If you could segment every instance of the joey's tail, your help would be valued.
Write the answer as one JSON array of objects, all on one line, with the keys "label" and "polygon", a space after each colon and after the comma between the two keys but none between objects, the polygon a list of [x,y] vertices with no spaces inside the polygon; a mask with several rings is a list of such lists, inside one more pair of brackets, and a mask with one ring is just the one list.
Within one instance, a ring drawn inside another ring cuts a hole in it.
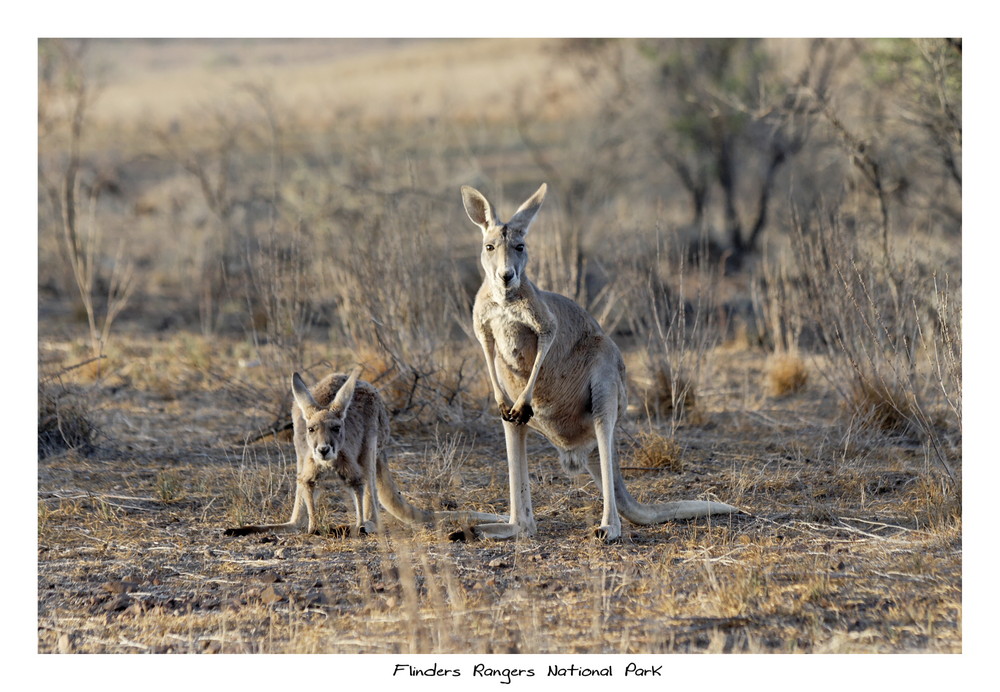
[{"label": "joey's tail", "polygon": [[626,487],[620,471],[616,464],[615,490],[616,502],[619,513],[630,522],[641,525],[652,525],[672,520],[697,518],[706,516],[739,513],[740,509],[720,502],[693,500],[646,504],[638,502],[629,492]]},{"label": "joey's tail", "polygon": [[378,500],[391,515],[403,522],[409,524],[425,524],[434,522],[434,513],[429,511],[418,508],[411,504],[404,498],[396,485],[388,466],[386,455],[380,451],[380,458],[376,470],[376,483]]},{"label": "joey's tail", "polygon": [[507,521],[508,517],[498,515],[467,511],[431,511],[418,508],[407,501],[402,495],[396,484],[388,466],[384,453],[377,466],[376,473],[376,481],[378,500],[393,517],[407,524],[433,524],[448,520],[456,522],[495,521]]}]

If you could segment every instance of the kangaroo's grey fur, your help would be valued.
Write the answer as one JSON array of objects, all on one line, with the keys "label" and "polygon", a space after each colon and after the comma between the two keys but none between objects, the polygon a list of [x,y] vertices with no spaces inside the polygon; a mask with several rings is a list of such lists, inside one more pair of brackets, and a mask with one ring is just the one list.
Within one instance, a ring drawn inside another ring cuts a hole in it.
[{"label": "kangaroo's grey fur", "polygon": [[[490,202],[478,191],[465,185],[461,189],[464,205],[471,220],[481,229],[483,238],[481,261],[486,273],[473,308],[474,329],[484,351],[487,369],[505,431],[510,483],[510,520],[476,525],[470,529],[475,537],[506,538],[521,534],[532,535],[537,530],[531,500],[526,448],[527,427],[537,430],[557,447],[563,468],[569,473],[589,472],[599,486],[603,497],[603,516],[595,535],[609,542],[621,536],[620,514],[631,522],[645,525],[679,519],[738,512],[737,508],[719,502],[697,501],[641,504],[625,488],[614,446],[615,425],[626,411],[625,367],[620,351],[591,315],[567,297],[538,289],[524,273],[528,258],[525,240],[530,226],[544,199],[547,185],[543,185],[503,224]],[[597,461],[591,457],[595,445],[599,452]]]},{"label": "kangaroo's grey fur", "polygon": [[485,521],[505,521],[508,517],[475,512],[435,512],[417,508],[403,498],[389,470],[386,451],[390,436],[389,415],[380,395],[372,385],[358,379],[359,371],[355,370],[351,375],[331,374],[319,382],[310,391],[298,373],[292,375],[293,404],[292,408],[294,439],[297,460],[296,491],[292,515],[287,523],[245,526],[227,529],[224,535],[242,535],[266,532],[317,532],[315,504],[318,480],[331,470],[346,484],[354,500],[356,521],[353,526],[340,527],[336,532],[354,535],[372,533],[380,529],[379,502],[392,515],[407,524],[428,524],[446,520],[458,522]]}]

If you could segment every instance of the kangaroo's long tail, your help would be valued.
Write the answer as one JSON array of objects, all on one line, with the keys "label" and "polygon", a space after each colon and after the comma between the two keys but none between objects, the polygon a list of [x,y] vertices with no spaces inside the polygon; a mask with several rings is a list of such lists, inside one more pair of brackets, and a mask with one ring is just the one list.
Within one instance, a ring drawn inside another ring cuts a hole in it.
[{"label": "kangaroo's long tail", "polygon": [[738,508],[721,502],[692,500],[645,504],[637,501],[628,491],[623,480],[620,470],[616,467],[615,489],[616,503],[620,514],[630,522],[641,525],[657,524],[672,520],[697,518],[702,517],[738,513],[742,511]]}]

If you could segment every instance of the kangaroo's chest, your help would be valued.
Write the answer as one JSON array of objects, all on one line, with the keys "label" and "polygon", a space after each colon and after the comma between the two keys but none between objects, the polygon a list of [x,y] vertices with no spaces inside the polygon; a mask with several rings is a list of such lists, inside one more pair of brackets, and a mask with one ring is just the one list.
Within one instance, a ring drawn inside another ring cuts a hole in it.
[{"label": "kangaroo's chest", "polygon": [[506,370],[510,375],[527,379],[534,362],[538,343],[537,335],[530,325],[520,321],[508,319],[496,319],[492,323],[495,348],[495,358],[498,369]]}]

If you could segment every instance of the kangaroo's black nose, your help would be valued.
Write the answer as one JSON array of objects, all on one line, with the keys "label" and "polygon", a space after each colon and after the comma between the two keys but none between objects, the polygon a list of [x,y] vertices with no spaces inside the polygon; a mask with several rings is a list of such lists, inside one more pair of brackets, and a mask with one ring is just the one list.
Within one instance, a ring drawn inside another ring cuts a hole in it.
[{"label": "kangaroo's black nose", "polygon": [[316,452],[322,456],[326,456],[330,451],[330,446],[326,445],[321,446],[317,447]]},{"label": "kangaroo's black nose", "polygon": [[505,271],[501,274],[501,278],[505,284],[509,284],[513,279],[515,275],[515,271],[511,269]]}]

